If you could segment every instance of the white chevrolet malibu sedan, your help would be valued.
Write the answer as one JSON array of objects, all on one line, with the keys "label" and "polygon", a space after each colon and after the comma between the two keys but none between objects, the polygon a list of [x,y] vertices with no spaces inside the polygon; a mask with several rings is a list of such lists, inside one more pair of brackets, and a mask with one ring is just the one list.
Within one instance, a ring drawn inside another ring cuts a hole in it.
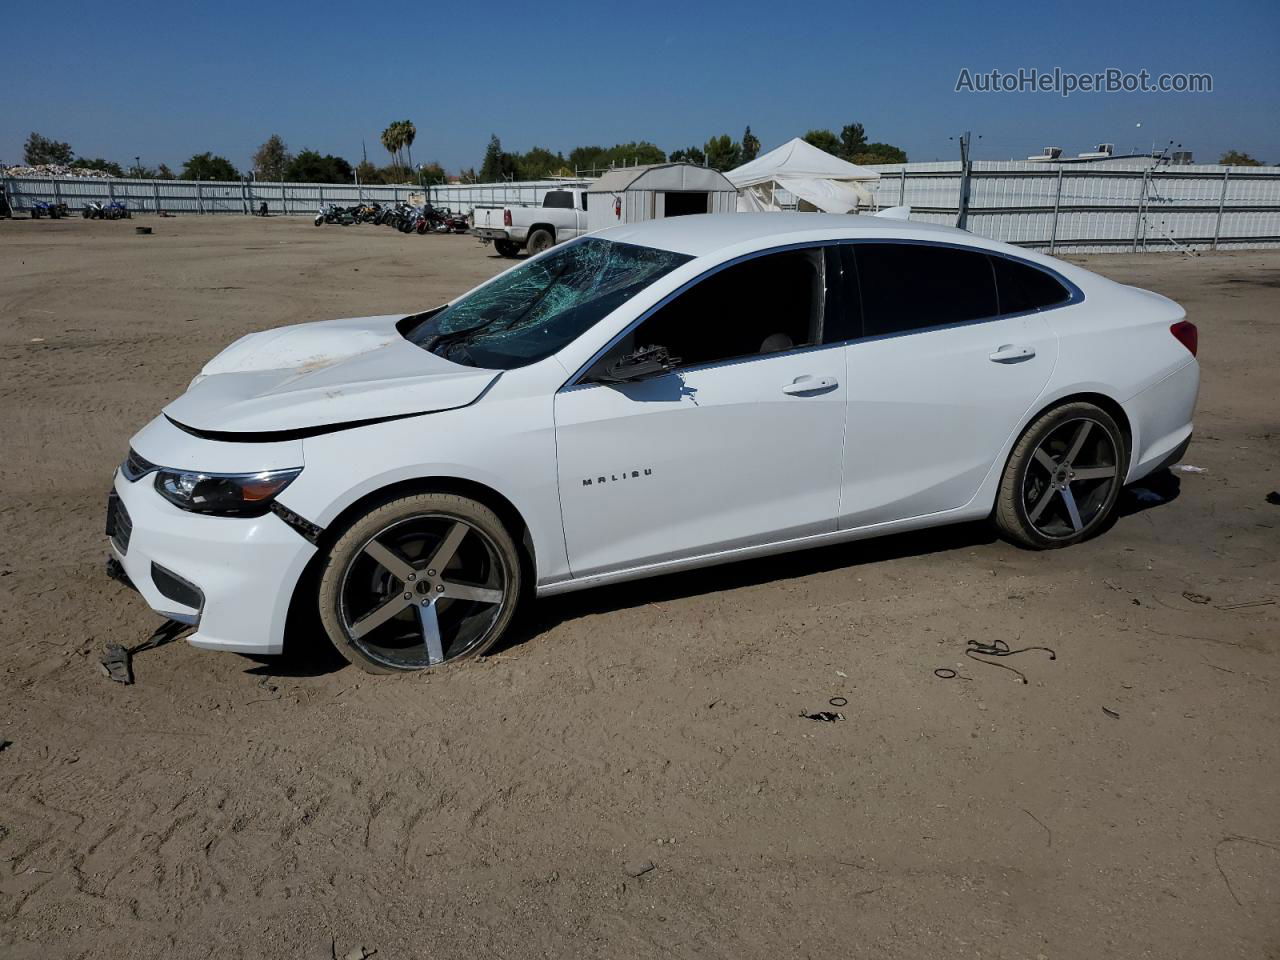
[{"label": "white chevrolet malibu sedan", "polygon": [[446,305],[422,313],[309,323],[248,335],[209,362],[182,395],[134,437],[109,499],[108,534],[116,560],[153,609],[196,626],[192,644],[256,655],[282,652],[287,624],[311,614],[349,661],[372,672],[419,669],[480,654],[502,637],[522,599],[732,560],[986,517],[1010,540],[1027,548],[1067,547],[1106,527],[1122,486],[1180,458],[1190,439],[1199,379],[1196,330],[1176,303],[1054,259],[949,228],[876,218],[803,214],[686,216],[603,230],[527,260]]}]

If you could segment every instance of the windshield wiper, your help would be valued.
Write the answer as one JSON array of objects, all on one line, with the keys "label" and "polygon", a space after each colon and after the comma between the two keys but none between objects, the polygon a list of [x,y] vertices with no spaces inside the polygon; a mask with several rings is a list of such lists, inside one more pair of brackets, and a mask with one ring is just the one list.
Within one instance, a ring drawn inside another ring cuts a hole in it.
[{"label": "windshield wiper", "polygon": [[429,339],[423,346],[427,350],[440,356],[445,355],[438,353],[437,348],[463,344],[477,338],[485,329],[491,325],[489,321],[449,332],[437,334]]}]

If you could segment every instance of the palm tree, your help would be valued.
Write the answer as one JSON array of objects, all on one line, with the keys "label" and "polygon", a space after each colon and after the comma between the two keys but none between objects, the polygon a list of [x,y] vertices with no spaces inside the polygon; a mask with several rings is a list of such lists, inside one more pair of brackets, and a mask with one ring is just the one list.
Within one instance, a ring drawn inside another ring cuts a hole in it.
[{"label": "palm tree", "polygon": [[381,142],[392,158],[392,167],[398,171],[400,166],[400,149],[403,143],[401,122],[392,122],[381,134]]},{"label": "palm tree", "polygon": [[409,169],[413,167],[411,148],[416,136],[416,126],[409,120],[399,121],[400,133],[400,142],[407,152]]}]

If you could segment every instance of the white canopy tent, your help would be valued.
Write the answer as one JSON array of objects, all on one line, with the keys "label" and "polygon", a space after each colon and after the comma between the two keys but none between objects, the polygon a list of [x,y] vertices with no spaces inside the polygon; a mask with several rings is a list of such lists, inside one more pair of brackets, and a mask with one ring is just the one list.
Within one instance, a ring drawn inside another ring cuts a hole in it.
[{"label": "white canopy tent", "polygon": [[859,182],[879,180],[879,173],[855,165],[825,152],[796,137],[775,149],[725,174],[738,190],[738,210],[747,212],[782,210],[777,193],[784,190],[794,196],[800,210],[818,210],[831,213],[847,213],[872,204],[871,194]]}]

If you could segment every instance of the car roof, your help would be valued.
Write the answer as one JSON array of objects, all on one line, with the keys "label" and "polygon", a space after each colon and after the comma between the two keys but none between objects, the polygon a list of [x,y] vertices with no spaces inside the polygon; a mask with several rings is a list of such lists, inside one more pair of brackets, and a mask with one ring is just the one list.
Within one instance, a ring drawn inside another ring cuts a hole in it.
[{"label": "car roof", "polygon": [[860,215],[776,212],[691,215],[651,220],[604,229],[594,235],[613,241],[652,247],[701,257],[754,242],[760,247],[827,239],[913,239],[989,247],[996,244],[962,230],[937,224]]}]

